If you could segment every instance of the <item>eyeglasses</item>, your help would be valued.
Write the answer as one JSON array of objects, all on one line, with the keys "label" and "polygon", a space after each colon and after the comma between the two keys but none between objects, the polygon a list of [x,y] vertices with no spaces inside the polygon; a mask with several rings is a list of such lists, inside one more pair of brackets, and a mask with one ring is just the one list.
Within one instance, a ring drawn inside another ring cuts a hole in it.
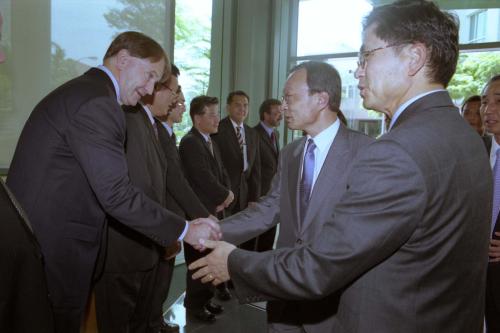
[{"label": "eyeglasses", "polygon": [[365,69],[367,63],[367,59],[374,53],[377,51],[406,44],[409,42],[397,42],[399,43],[390,44],[382,47],[374,48],[375,49],[360,52],[359,51],[357,64],[358,68]]}]

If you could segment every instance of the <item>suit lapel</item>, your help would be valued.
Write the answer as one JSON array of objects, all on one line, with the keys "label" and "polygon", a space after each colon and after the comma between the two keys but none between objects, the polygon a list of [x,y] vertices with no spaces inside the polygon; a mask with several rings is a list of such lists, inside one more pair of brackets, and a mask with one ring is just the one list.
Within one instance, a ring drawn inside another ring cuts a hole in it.
[{"label": "suit lapel", "polygon": [[348,130],[342,125],[340,125],[339,130],[329,150],[326,158],[316,181],[311,195],[311,199],[304,220],[301,224],[301,230],[300,234],[303,234],[307,228],[311,225],[314,217],[323,206],[329,204],[324,202],[328,198],[332,197],[327,194],[333,191],[342,191],[343,189],[338,189],[338,183],[346,169],[350,159],[345,157],[349,153],[348,136]]},{"label": "suit lapel", "polygon": [[242,159],[243,159],[243,157],[238,141],[235,130],[229,117],[229,116],[227,117],[221,121],[221,125],[223,129],[223,132],[226,132],[226,136],[229,142],[229,143],[232,147],[234,153]]},{"label": "suit lapel", "polygon": [[[271,150],[276,157],[277,155],[277,146],[274,146],[272,142],[270,137],[267,132],[262,126],[259,122],[258,129],[258,133],[263,137],[264,141],[266,144]],[[275,132],[275,137],[276,135],[276,130]]]},{"label": "suit lapel", "polygon": [[290,199],[291,206],[295,214],[295,221],[297,230],[299,230],[301,222],[300,219],[300,193],[299,189],[300,171],[302,166],[303,160],[303,151],[305,143],[305,137],[298,142],[295,148],[292,152],[292,157],[290,161],[288,161],[288,181],[289,191]]}]

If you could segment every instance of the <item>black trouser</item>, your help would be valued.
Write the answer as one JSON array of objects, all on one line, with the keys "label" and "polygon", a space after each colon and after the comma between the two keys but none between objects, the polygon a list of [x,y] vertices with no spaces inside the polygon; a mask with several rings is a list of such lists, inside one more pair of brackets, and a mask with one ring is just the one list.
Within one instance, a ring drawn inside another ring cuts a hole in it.
[{"label": "black trouser", "polygon": [[486,291],[486,295],[485,314],[487,333],[500,333],[500,263],[490,263],[488,266],[487,276]]},{"label": "black trouser", "polygon": [[152,301],[153,302],[151,312],[149,323],[150,327],[155,329],[156,333],[163,322],[163,304],[167,298],[172,278],[174,267],[175,261],[175,257],[168,260],[160,259],[160,262],[158,266]]},{"label": "black trouser", "polygon": [[[203,308],[203,307],[214,295],[214,289],[210,283],[204,284],[199,280],[193,280],[192,277],[193,271],[188,270],[186,276],[186,293],[184,303],[185,308],[193,311],[197,311]],[[184,254],[187,267],[191,263],[203,257],[209,253],[208,250],[201,252],[195,249],[190,245],[184,242]]]}]

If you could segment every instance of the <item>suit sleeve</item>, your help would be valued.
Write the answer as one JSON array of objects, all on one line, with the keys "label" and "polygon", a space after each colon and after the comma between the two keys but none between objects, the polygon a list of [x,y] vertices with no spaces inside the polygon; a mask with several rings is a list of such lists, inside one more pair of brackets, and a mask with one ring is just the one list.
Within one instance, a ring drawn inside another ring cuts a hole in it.
[{"label": "suit sleeve", "polygon": [[191,137],[181,141],[180,150],[181,159],[184,167],[189,175],[190,181],[194,183],[196,187],[205,191],[205,193],[210,193],[213,199],[213,202],[217,205],[221,204],[227,197],[229,193],[229,189],[219,182],[214,174],[210,171],[211,169],[208,152],[202,144],[195,138]]},{"label": "suit sleeve", "polygon": [[128,169],[124,149],[125,121],[122,111],[113,99],[107,97],[94,99],[81,106],[79,110],[72,118],[67,130],[67,141],[75,157],[79,162],[98,200],[106,212],[120,222],[134,229],[148,237],[163,247],[176,241],[185,228],[185,221],[181,218],[163,208],[158,204],[146,197],[142,191],[131,185],[128,175]]},{"label": "suit sleeve", "polygon": [[182,170],[182,167],[179,163],[178,159],[174,157],[178,153],[174,145],[168,144],[166,147],[166,156],[169,167],[167,170],[167,190],[170,194],[189,217],[189,218],[194,219],[201,217],[207,217],[210,215],[208,211],[200,201],[194,192],[186,179]]},{"label": "suit sleeve", "polygon": [[276,174],[273,179],[270,190],[267,195],[261,198],[254,207],[249,207],[242,211],[223,220],[220,224],[222,231],[224,241],[235,244],[240,244],[250,239],[259,235],[275,226],[279,222],[275,217],[279,214],[280,202],[281,174],[281,159]]},{"label": "suit sleeve", "polygon": [[424,179],[414,161],[397,143],[377,141],[373,144],[358,157],[348,178],[348,189],[336,207],[332,209],[332,216],[325,224],[317,241],[302,247],[282,249],[271,252],[253,253],[238,249],[232,252],[229,258],[229,271],[238,297],[241,302],[250,302],[258,299],[317,299],[341,289],[358,277],[390,256],[408,240],[423,217],[427,196]]}]

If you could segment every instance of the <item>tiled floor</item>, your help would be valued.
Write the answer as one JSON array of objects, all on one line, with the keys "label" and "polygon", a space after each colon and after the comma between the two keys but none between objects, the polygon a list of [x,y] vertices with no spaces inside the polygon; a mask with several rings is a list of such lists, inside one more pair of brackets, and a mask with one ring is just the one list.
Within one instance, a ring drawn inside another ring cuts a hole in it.
[{"label": "tiled floor", "polygon": [[240,305],[234,298],[229,301],[224,302],[217,300],[215,301],[224,306],[224,312],[217,316],[217,322],[210,324],[206,324],[198,322],[194,322],[186,321],[185,309],[183,305],[185,286],[185,280],[186,268],[184,264],[180,264],[175,267],[169,296],[164,306],[166,320],[177,323],[181,328],[180,333],[206,333],[262,333],[266,332],[265,318],[266,318],[264,303],[245,305]]}]

